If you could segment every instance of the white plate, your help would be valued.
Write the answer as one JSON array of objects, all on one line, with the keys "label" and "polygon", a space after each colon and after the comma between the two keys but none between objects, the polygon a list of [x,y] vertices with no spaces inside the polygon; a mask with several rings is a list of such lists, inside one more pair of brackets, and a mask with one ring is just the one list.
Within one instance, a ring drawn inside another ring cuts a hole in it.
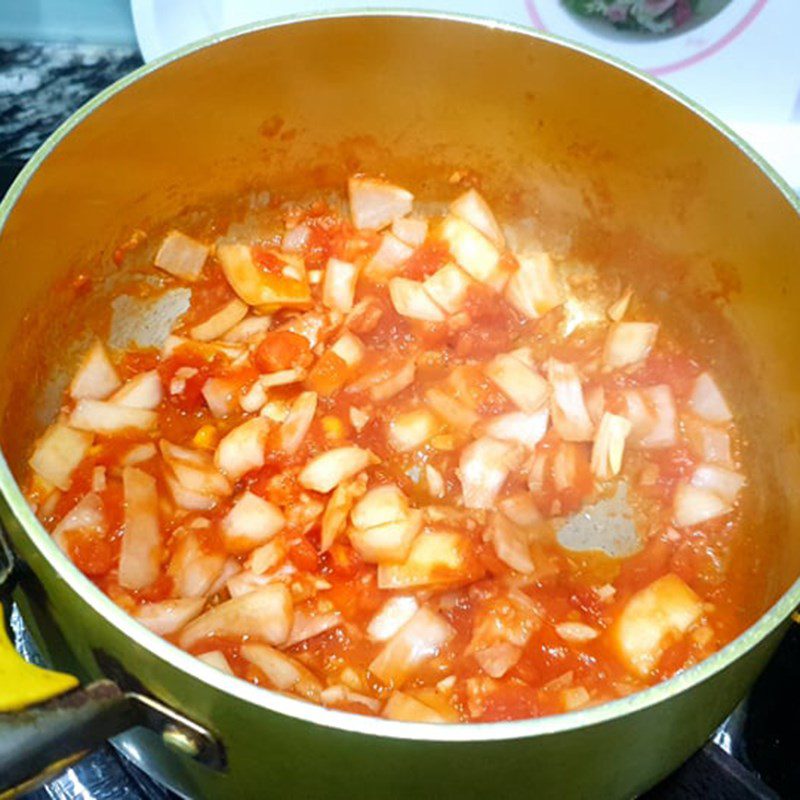
[{"label": "white plate", "polygon": [[[708,19],[685,30],[667,36],[651,36],[618,31],[600,21],[585,20],[567,11],[559,0],[439,0],[370,0],[366,5],[375,8],[406,8],[410,6],[485,16],[546,30],[609,53],[661,78],[718,115],[745,138],[796,188],[800,185],[800,0],[732,0]],[[359,0],[130,0],[137,39],[146,62],[199,39],[239,25],[295,14],[352,9]],[[705,0],[717,4],[722,0]]]}]

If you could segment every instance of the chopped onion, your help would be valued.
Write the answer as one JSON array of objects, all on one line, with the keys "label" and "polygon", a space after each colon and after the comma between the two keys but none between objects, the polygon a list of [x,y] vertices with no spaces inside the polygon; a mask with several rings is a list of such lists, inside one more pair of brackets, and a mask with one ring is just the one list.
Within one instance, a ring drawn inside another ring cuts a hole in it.
[{"label": "chopped onion", "polygon": [[206,260],[209,250],[207,246],[184,234],[174,229],[168,233],[157,251],[154,262],[155,266],[183,280],[194,281],[199,278]]},{"label": "chopped onion", "polygon": [[408,677],[424,663],[438,655],[442,647],[455,636],[456,631],[444,618],[424,606],[391,638],[369,666],[369,670],[384,683],[397,687],[401,686]]},{"label": "chopped onion", "polygon": [[297,451],[305,438],[315,416],[318,400],[317,392],[307,391],[299,394],[293,403],[287,416],[281,425],[279,436],[281,450],[291,455]]},{"label": "chopped onion", "polygon": [[489,206],[481,195],[474,188],[467,191],[450,204],[450,211],[456,216],[468,223],[480,232],[499,249],[504,248],[505,240],[501,229]]},{"label": "chopped onion", "polygon": [[383,709],[382,716],[388,719],[405,722],[428,723],[444,723],[448,721],[442,714],[410,695],[399,691],[394,691],[390,696]]},{"label": "chopped onion", "polygon": [[307,246],[310,239],[311,229],[307,223],[300,223],[284,233],[281,242],[281,249],[288,252],[302,252]]},{"label": "chopped onion", "polygon": [[681,484],[676,488],[674,498],[673,521],[679,527],[693,526],[729,513],[732,509],[732,504],[713,491],[690,484]]},{"label": "chopped onion", "polygon": [[280,509],[272,503],[251,492],[246,491],[236,499],[231,509],[221,521],[221,528],[227,549],[231,552],[246,552],[270,539],[285,527],[285,519]]},{"label": "chopped onion", "polygon": [[541,522],[542,516],[531,493],[526,491],[522,491],[509,496],[502,499],[498,504],[499,510],[515,524],[522,527],[531,527],[536,525]]},{"label": "chopped onion", "polygon": [[262,545],[254,549],[250,554],[246,562],[246,566],[249,571],[256,575],[261,575],[274,569],[280,565],[285,559],[287,552],[286,546],[282,538],[278,537],[273,539]]},{"label": "chopped onion", "polygon": [[474,410],[441,389],[432,388],[426,392],[424,398],[425,404],[454,429],[468,432],[480,421],[480,417]]},{"label": "chopped onion", "polygon": [[694,454],[700,458],[703,462],[715,464],[725,467],[733,467],[730,436],[724,429],[692,419],[685,419],[684,425],[691,448]]},{"label": "chopped onion", "polygon": [[708,372],[703,372],[696,380],[689,401],[689,406],[696,415],[709,422],[716,423],[722,423],[729,422],[732,418],[732,414],[722,394],[713,378]]},{"label": "chopped onion", "polygon": [[659,327],[657,323],[637,322],[620,322],[611,326],[605,344],[603,354],[603,364],[610,369],[616,369],[639,363],[647,358],[655,342]]},{"label": "chopped onion", "polygon": [[[260,310],[270,311],[282,307],[300,307],[308,305],[312,300],[302,258],[292,254],[275,252],[275,257],[286,263],[289,274],[279,275],[265,272],[254,262],[250,248],[244,244],[222,243],[217,246],[216,253],[226,279],[239,298],[249,305],[255,306]],[[297,278],[290,275],[299,274]]]},{"label": "chopped onion", "polygon": [[189,649],[203,639],[215,636],[237,638],[244,637],[277,645],[283,644],[288,638],[293,623],[293,606],[290,590],[283,583],[273,583],[212,607],[184,628],[178,640],[180,648]]},{"label": "chopped onion", "polygon": [[404,263],[412,256],[413,250],[391,233],[384,233],[378,248],[364,267],[364,275],[372,281],[378,283],[384,283],[400,272]]},{"label": "chopped onion", "polygon": [[343,620],[339,612],[308,614],[301,610],[295,612],[293,624],[290,635],[283,647],[291,647],[341,625]]},{"label": "chopped onion", "polygon": [[429,440],[441,429],[441,425],[433,413],[426,409],[422,408],[398,414],[391,419],[388,426],[388,442],[393,449],[399,452],[408,452],[414,450]]},{"label": "chopped onion", "polygon": [[719,466],[707,464],[701,464],[696,467],[690,482],[692,486],[712,491],[730,504],[734,502],[745,481],[744,476],[736,472]]},{"label": "chopped onion", "polygon": [[466,301],[469,290],[474,283],[472,279],[462,270],[454,264],[447,264],[425,279],[422,284],[427,295],[440,307],[450,314],[454,314],[461,310]]},{"label": "chopped onion", "polygon": [[504,442],[488,437],[482,437],[464,448],[461,454],[457,473],[462,485],[463,503],[468,508],[486,509],[492,507],[510,471],[519,465],[522,453],[520,448],[512,443]]},{"label": "chopped onion", "polygon": [[380,701],[376,699],[355,691],[344,685],[339,684],[335,684],[324,689],[320,694],[320,700],[322,704],[328,707],[346,704],[356,704],[364,706],[374,713],[379,712],[381,707]]},{"label": "chopped onion", "polygon": [[205,597],[211,594],[212,587],[222,573],[226,560],[225,555],[218,551],[208,551],[202,545],[197,533],[192,530],[185,530],[174,545],[167,569],[167,573],[172,581],[174,596],[185,598]]},{"label": "chopped onion", "polygon": [[60,423],[55,423],[49,427],[37,442],[29,461],[30,466],[41,478],[65,492],[71,485],[72,474],[81,462],[91,447],[94,437],[92,433],[76,430]]},{"label": "chopped onion", "polygon": [[393,305],[398,314],[414,319],[435,322],[441,322],[445,320],[445,315],[441,308],[431,299],[421,282],[399,277],[389,279],[389,290]]},{"label": "chopped onion", "polygon": [[209,665],[227,674],[233,675],[234,674],[224,654],[219,650],[213,650],[197,655],[197,658]]},{"label": "chopped onion", "polygon": [[483,433],[493,438],[510,442],[515,442],[528,449],[533,449],[544,436],[547,430],[549,419],[549,411],[546,406],[535,413],[515,412],[490,417],[483,426]]},{"label": "chopped onion", "polygon": [[135,445],[128,450],[121,458],[121,464],[124,466],[130,466],[145,462],[155,456],[157,452],[155,444],[151,442]]},{"label": "chopped onion", "polygon": [[402,491],[395,485],[383,485],[368,491],[353,508],[350,515],[352,524],[349,534],[351,544],[365,561],[374,563],[403,561],[408,555],[413,541],[421,529],[423,520],[421,511],[409,507],[408,500]]},{"label": "chopped onion", "polygon": [[344,480],[353,476],[374,462],[374,456],[370,451],[356,446],[343,446],[322,453],[309,460],[299,474],[298,479],[301,485],[308,489],[322,493],[328,493]]},{"label": "chopped onion", "polygon": [[260,468],[264,464],[266,440],[269,427],[267,420],[261,417],[256,417],[241,424],[229,432],[219,443],[214,456],[214,461],[217,467],[230,479],[235,481],[249,471]]},{"label": "chopped onion", "polygon": [[567,621],[555,625],[555,630],[558,636],[565,641],[572,643],[582,644],[592,640],[599,636],[599,631],[592,627],[584,623],[572,621]]},{"label": "chopped onion", "polygon": [[344,313],[349,312],[353,306],[355,290],[358,277],[358,269],[354,264],[334,258],[330,258],[327,263],[323,285],[322,296],[323,303],[330,308],[335,309]]},{"label": "chopped onion", "polygon": [[387,600],[369,622],[366,629],[367,634],[372,641],[383,642],[390,639],[412,618],[419,608],[419,604],[416,598],[412,596],[393,596]]},{"label": "chopped onion", "polygon": [[173,634],[199,615],[205,603],[205,598],[177,598],[159,602],[147,603],[137,607],[133,614],[136,619],[156,634],[163,636]]},{"label": "chopped onion", "polygon": [[230,379],[224,378],[209,378],[203,384],[201,392],[214,418],[222,419],[226,418],[236,410],[238,403],[238,397],[239,385]]},{"label": "chopped onion", "polygon": [[608,480],[619,473],[622,463],[625,441],[631,430],[631,423],[624,417],[605,412],[601,420],[596,433],[591,456],[591,471],[599,480]]},{"label": "chopped onion", "polygon": [[248,306],[237,298],[233,298],[225,304],[203,322],[193,326],[190,330],[190,335],[193,339],[206,342],[220,338],[227,333],[245,318],[248,312]]},{"label": "chopped onion", "polygon": [[117,391],[111,396],[111,402],[128,407],[155,410],[163,400],[163,390],[161,380],[157,370],[151,370],[139,374],[131,378]]},{"label": "chopped onion", "polygon": [[289,385],[300,382],[306,378],[306,371],[301,368],[290,368],[292,369],[280,370],[275,372],[262,375],[259,379],[262,388],[266,389],[281,386]]},{"label": "chopped onion", "polygon": [[430,464],[425,464],[425,473],[428,491],[433,497],[442,498],[445,493],[445,484],[444,479],[439,470],[438,470]]},{"label": "chopped onion", "polygon": [[522,655],[522,648],[507,642],[499,642],[486,648],[478,650],[474,653],[474,657],[483,671],[492,678],[499,679],[518,663]]},{"label": "chopped onion", "polygon": [[351,480],[342,481],[333,492],[323,514],[321,526],[321,537],[320,551],[325,552],[345,530],[350,511],[355,501],[366,492],[366,475],[360,475]]},{"label": "chopped onion", "polygon": [[607,310],[607,314],[610,319],[615,322],[620,322],[626,314],[632,295],[632,289],[628,288],[615,302],[611,304]]},{"label": "chopped onion", "polygon": [[536,570],[531,554],[529,533],[502,514],[494,514],[487,529],[487,534],[498,558],[514,570],[524,574],[531,574]]},{"label": "chopped onion", "polygon": [[529,319],[537,319],[564,302],[564,294],[557,277],[550,257],[546,253],[518,256],[519,269],[511,275],[505,290],[505,296],[509,303],[520,313]]},{"label": "chopped onion", "polygon": [[248,643],[241,646],[241,655],[264,673],[275,688],[281,691],[291,691],[313,702],[319,702],[323,686],[310,670],[298,661],[275,649],[263,644],[252,644]]},{"label": "chopped onion", "polygon": [[554,428],[563,440],[577,442],[593,440],[594,427],[584,400],[583,390],[577,368],[572,364],[564,363],[551,358],[548,363],[548,378],[552,389],[551,410]]},{"label": "chopped onion", "polygon": [[247,316],[239,323],[233,327],[222,337],[224,342],[239,343],[244,343],[254,345],[260,342],[271,326],[272,320],[270,316]]},{"label": "chopped onion", "polygon": [[345,331],[330,348],[330,351],[341,358],[348,367],[352,368],[356,366],[363,360],[365,352],[365,347],[359,338],[349,331]]},{"label": "chopped onion", "polygon": [[692,626],[702,616],[703,608],[701,600],[677,575],[670,573],[660,578],[635,594],[629,599],[612,628],[612,639],[622,660],[635,675],[646,678],[657,665],[665,649]]},{"label": "chopped onion", "polygon": [[[381,378],[372,382],[369,388],[369,397],[376,402],[381,402],[397,395],[413,383],[416,372],[416,368],[414,362],[410,360],[405,362],[400,366],[381,371]],[[351,388],[356,385],[352,383]]]},{"label": "chopped onion", "polygon": [[154,410],[127,407],[110,402],[84,398],[77,402],[69,418],[69,425],[73,428],[111,436],[129,431],[143,431],[147,432],[155,430],[158,424],[158,416]]},{"label": "chopped onion", "polygon": [[268,396],[265,388],[259,380],[256,380],[244,395],[240,399],[239,404],[245,413],[254,413],[259,411],[267,402]]},{"label": "chopped onion", "polygon": [[485,371],[489,378],[500,388],[503,393],[523,411],[531,414],[538,411],[545,405],[550,391],[547,381],[540,375],[514,355],[510,353],[496,355],[487,365]]},{"label": "chopped onion", "polygon": [[85,354],[71,382],[69,392],[71,397],[75,399],[85,398],[99,400],[104,400],[120,386],[120,380],[114,367],[109,358],[105,348],[99,340],[95,340],[89,351]]},{"label": "chopped onion", "polygon": [[414,198],[413,194],[384,180],[360,176],[350,177],[348,186],[350,209],[354,225],[357,229],[379,230],[389,225],[395,220],[405,216],[411,212]]},{"label": "chopped onion", "polygon": [[94,492],[90,492],[75,504],[62,518],[52,532],[53,539],[62,550],[67,551],[67,534],[76,530],[91,532],[103,536],[107,531],[107,520],[101,498]]},{"label": "chopped onion", "polygon": [[626,404],[625,417],[630,421],[632,426],[629,438],[630,445],[635,448],[656,449],[671,447],[677,442],[677,413],[674,399],[670,387],[664,383],[659,385],[626,391],[622,394]]},{"label": "chopped onion", "polygon": [[428,229],[428,222],[425,220],[413,219],[406,217],[394,219],[390,232],[408,246],[414,248],[421,246],[427,237]]},{"label": "chopped onion", "polygon": [[448,216],[440,227],[439,234],[446,243],[457,264],[474,279],[500,292],[508,279],[508,274],[501,261],[500,254],[493,244],[476,228],[458,217]]},{"label": "chopped onion", "polygon": [[166,465],[173,475],[178,484],[186,490],[212,498],[212,505],[217,498],[229,495],[231,491],[231,487],[227,479],[217,470],[209,453],[182,447],[171,443],[166,440],[160,440],[159,446]]},{"label": "chopped onion", "polygon": [[118,579],[120,585],[129,589],[141,589],[147,587],[158,578],[160,568],[162,543],[158,514],[158,496],[155,479],[147,473],[135,467],[125,467],[123,471],[123,487],[125,503],[124,528],[120,553]]},{"label": "chopped onion", "polygon": [[400,563],[383,563],[378,566],[378,588],[392,590],[413,588],[427,586],[437,586],[474,580],[482,574],[482,569],[471,556],[471,547],[469,539],[461,533],[448,530],[425,530],[414,539],[407,559]]}]

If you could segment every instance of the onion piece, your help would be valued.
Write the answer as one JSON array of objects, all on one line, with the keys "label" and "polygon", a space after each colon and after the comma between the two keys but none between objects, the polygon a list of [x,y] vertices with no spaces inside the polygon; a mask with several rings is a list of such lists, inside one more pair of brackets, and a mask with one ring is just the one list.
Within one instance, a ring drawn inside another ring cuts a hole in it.
[{"label": "onion piece", "polygon": [[732,419],[732,414],[722,394],[713,378],[708,372],[703,372],[696,380],[688,402],[690,407],[695,414],[706,421],[714,423],[726,423]]},{"label": "onion piece", "polygon": [[468,223],[480,232],[500,250],[505,246],[505,239],[498,223],[485,199],[474,189],[470,189],[453,201],[450,206],[451,213]]},{"label": "onion piece", "polygon": [[366,563],[389,563],[403,561],[409,554],[412,544],[422,527],[423,515],[419,509],[409,509],[403,518],[364,528],[354,526],[349,529],[349,538],[352,545]]},{"label": "onion piece", "polygon": [[474,285],[474,281],[462,270],[456,265],[451,263],[442,267],[424,280],[422,284],[425,291],[432,300],[449,314],[454,314],[461,310],[465,303],[470,287]]},{"label": "onion piece", "polygon": [[519,662],[523,652],[522,648],[507,642],[499,642],[475,652],[474,656],[480,667],[486,674],[495,679],[501,678]]},{"label": "onion piece", "polygon": [[155,256],[154,262],[155,266],[183,280],[194,281],[199,278],[206,260],[209,250],[207,246],[176,230],[168,232]]},{"label": "onion piece", "polygon": [[147,603],[137,607],[133,613],[134,618],[158,635],[165,636],[175,633],[200,614],[205,603],[205,598],[178,598],[157,602]]},{"label": "onion piece", "polygon": [[408,452],[414,450],[426,442],[441,430],[441,424],[434,414],[428,410],[423,408],[397,414],[389,421],[387,438],[390,446],[397,452]]},{"label": "onion piece", "polygon": [[610,369],[616,369],[640,363],[647,358],[655,342],[659,328],[658,324],[643,322],[620,322],[611,326],[604,346],[603,357],[603,364]]},{"label": "onion piece", "polygon": [[732,504],[713,491],[690,484],[681,484],[675,489],[673,515],[673,521],[676,526],[683,527],[693,526],[729,513],[732,509]]},{"label": "onion piece", "polygon": [[387,600],[371,619],[366,628],[367,635],[373,641],[380,642],[389,641],[415,614],[419,608],[419,604],[416,598],[412,596],[393,596]]},{"label": "onion piece", "polygon": [[131,431],[140,431],[149,432],[155,430],[158,424],[158,416],[153,410],[125,407],[111,402],[95,400],[84,398],[77,402],[69,418],[69,426],[73,428],[111,436]]},{"label": "onion piece", "polygon": [[205,342],[221,338],[245,318],[248,312],[248,306],[237,298],[233,298],[225,304],[203,322],[193,326],[190,330],[190,335],[193,339]]},{"label": "onion piece", "polygon": [[413,194],[384,180],[360,176],[349,178],[348,189],[351,215],[356,229],[379,230],[389,225],[395,220],[405,216],[411,212],[414,198]]},{"label": "onion piece", "polygon": [[552,388],[551,411],[554,428],[562,439],[574,442],[591,441],[594,433],[594,427],[584,400],[583,390],[577,368],[572,364],[564,363],[552,358],[548,362],[548,378]]},{"label": "onion piece", "polygon": [[234,675],[233,671],[230,666],[226,657],[220,650],[213,650],[197,655],[196,657],[205,663],[229,675]]},{"label": "onion piece", "polygon": [[471,408],[441,389],[433,388],[425,392],[424,400],[425,404],[448,424],[452,429],[468,432],[480,421],[480,416]]},{"label": "onion piece", "polygon": [[354,264],[331,257],[326,264],[322,295],[322,301],[328,307],[345,313],[350,311],[353,306],[356,285],[358,278],[358,269]]},{"label": "onion piece", "polygon": [[427,237],[428,229],[428,223],[426,220],[414,219],[406,217],[394,219],[390,232],[408,246],[414,248],[421,246]]},{"label": "onion piece", "polygon": [[517,526],[526,527],[533,527],[542,521],[542,516],[531,493],[526,491],[522,491],[506,497],[501,500],[498,504],[499,510]]},{"label": "onion piece", "polygon": [[431,298],[425,290],[422,282],[399,277],[389,279],[389,290],[391,299],[396,312],[402,316],[423,321],[442,322],[446,319],[444,312]]},{"label": "onion piece", "polygon": [[378,713],[381,709],[381,705],[380,701],[374,698],[355,691],[344,685],[340,684],[334,684],[321,691],[320,696],[320,701],[324,706],[328,707],[347,704],[356,704],[364,706],[374,713]]},{"label": "onion piece", "polygon": [[70,487],[73,472],[83,460],[93,443],[94,434],[73,429],[61,423],[55,423],[49,427],[37,442],[28,463],[37,475],[65,492]]},{"label": "onion piece", "polygon": [[239,404],[243,411],[248,414],[260,411],[267,402],[268,398],[267,391],[260,381],[256,380],[243,396],[239,399]]},{"label": "onion piece", "polygon": [[121,586],[130,589],[142,589],[154,582],[159,574],[162,543],[158,514],[158,496],[155,479],[147,473],[135,467],[124,467],[122,476],[125,503],[124,528],[119,559],[118,581]]},{"label": "onion piece", "polygon": [[87,398],[98,400],[104,400],[118,388],[121,382],[115,369],[109,358],[106,350],[101,341],[97,338],[83,358],[71,382],[69,389],[70,396],[75,399]]},{"label": "onion piece", "polygon": [[364,267],[363,274],[370,280],[376,283],[384,283],[399,273],[403,264],[413,255],[413,250],[391,233],[384,233],[378,248]]},{"label": "onion piece", "polygon": [[242,343],[252,345],[258,344],[269,330],[273,321],[270,316],[262,316],[252,315],[246,316],[243,320],[226,332],[222,338],[222,341],[228,343]]},{"label": "onion piece", "polygon": [[436,587],[475,580],[483,574],[483,568],[472,553],[472,547],[469,538],[457,531],[445,530],[425,530],[414,539],[408,557],[401,563],[383,563],[378,565],[378,587],[382,589],[400,590],[428,586]]},{"label": "onion piece", "polygon": [[307,391],[299,394],[293,403],[287,416],[281,425],[279,432],[279,439],[281,450],[286,453],[293,454],[298,450],[309,430],[315,416],[318,400],[317,392]]},{"label": "onion piece", "polygon": [[532,450],[545,435],[549,421],[549,411],[546,406],[535,413],[515,412],[489,417],[482,426],[482,433],[496,439],[516,443],[528,449]]},{"label": "onion piece", "polygon": [[308,461],[299,474],[298,479],[301,485],[308,489],[322,493],[328,493],[344,480],[353,476],[371,464],[375,462],[375,457],[370,451],[356,446],[344,446],[321,453]]},{"label": "onion piece", "polygon": [[[370,376],[371,382],[368,391],[370,398],[376,402],[382,402],[398,394],[408,387],[413,383],[416,372],[415,362],[409,360],[400,365],[379,372],[380,377],[376,381],[377,375]],[[357,384],[353,383],[350,388],[354,388]]]},{"label": "onion piece", "polygon": [[505,296],[509,303],[520,313],[529,319],[537,319],[558,306],[564,303],[564,293],[559,282],[551,259],[545,252],[517,257],[519,267],[510,277],[505,290]]},{"label": "onion piece", "polygon": [[622,396],[627,407],[623,415],[630,421],[632,426],[629,438],[630,445],[635,448],[656,449],[671,447],[677,442],[677,412],[672,391],[666,383],[654,386],[625,391]]},{"label": "onion piece", "polygon": [[424,606],[418,610],[414,615],[387,643],[378,655],[369,665],[369,670],[383,683],[398,687],[425,662],[437,656],[441,650],[455,635],[456,631],[444,618]]},{"label": "onion piece", "polygon": [[287,547],[282,537],[272,539],[266,543],[254,549],[250,554],[245,564],[247,570],[256,575],[260,575],[273,570],[283,563],[287,554]]},{"label": "onion piece", "polygon": [[622,463],[625,441],[631,430],[631,423],[624,417],[605,412],[602,417],[595,436],[591,458],[591,469],[596,478],[603,480],[608,480],[619,473]]},{"label": "onion piece", "polygon": [[166,466],[180,485],[188,491],[211,497],[213,500],[231,494],[231,487],[227,479],[217,470],[209,453],[179,446],[162,439],[159,445]]},{"label": "onion piece", "polygon": [[229,432],[219,443],[214,455],[214,462],[219,470],[225,474],[231,480],[235,481],[248,472],[263,466],[265,459],[265,448],[269,425],[266,419],[257,417],[246,421]]},{"label": "onion piece", "polygon": [[430,464],[425,464],[425,475],[429,494],[436,498],[440,498],[444,497],[445,491],[445,483],[441,472]]},{"label": "onion piece", "polygon": [[275,257],[286,264],[283,274],[266,273],[254,262],[250,248],[243,244],[223,243],[217,246],[216,255],[221,264],[223,273],[234,292],[248,305],[256,306],[259,310],[268,311],[283,307],[300,307],[308,305],[312,300],[303,260],[296,255],[278,252],[274,252]]},{"label": "onion piece", "polygon": [[206,379],[201,389],[201,393],[209,409],[214,417],[218,419],[223,419],[229,416],[236,410],[238,403],[239,384],[227,378],[220,378],[216,377]]},{"label": "onion piece", "polygon": [[617,300],[608,307],[607,314],[610,319],[615,322],[620,322],[627,311],[633,292],[631,288],[628,288]]},{"label": "onion piece", "polygon": [[242,656],[257,667],[264,673],[275,688],[281,691],[291,691],[312,702],[319,702],[323,686],[313,673],[298,661],[275,649],[263,644],[249,644],[243,644],[240,650]]},{"label": "onion piece", "polygon": [[516,445],[487,437],[483,437],[476,440],[462,450],[457,473],[462,485],[462,494],[465,508],[491,509],[510,471],[520,465],[523,450]]},{"label": "onion piece", "polygon": [[247,491],[237,498],[229,512],[222,518],[220,526],[228,552],[240,553],[248,551],[272,538],[285,527],[285,519],[280,509],[274,504],[251,492]]},{"label": "onion piece", "polygon": [[556,632],[559,637],[565,641],[572,643],[583,644],[596,638],[600,635],[598,630],[584,623],[573,621],[565,621],[554,626]]},{"label": "onion piece", "polygon": [[471,277],[497,291],[501,292],[508,278],[508,273],[502,264],[498,250],[481,232],[468,223],[456,216],[448,216],[442,223],[438,233],[445,242],[458,265]]},{"label": "onion piece", "polygon": [[330,347],[330,351],[341,358],[349,368],[353,368],[359,364],[363,360],[365,353],[365,347],[359,338],[349,331],[345,331]]},{"label": "onion piece", "polygon": [[266,389],[281,386],[290,385],[304,380],[307,374],[304,368],[289,368],[291,369],[281,370],[275,372],[262,375],[259,379],[262,388]]},{"label": "onion piece", "polygon": [[225,553],[210,551],[203,547],[196,531],[189,529],[182,532],[180,536],[173,539],[172,554],[166,571],[172,582],[174,596],[184,598],[194,598],[210,596],[212,586],[222,573],[226,560]]},{"label": "onion piece", "polygon": [[500,388],[503,393],[523,411],[529,413],[535,413],[545,405],[550,391],[547,381],[540,375],[514,355],[510,353],[496,355],[486,366],[485,370],[488,377]]},{"label": "onion piece", "polygon": [[123,406],[153,410],[157,408],[163,399],[163,390],[161,380],[157,370],[151,370],[137,374],[129,380],[111,396],[110,401]]},{"label": "onion piece", "polygon": [[666,647],[688,631],[702,615],[703,607],[701,600],[677,575],[670,573],[660,578],[635,594],[630,598],[612,627],[611,636],[620,657],[632,672],[640,677],[647,677],[657,665]]},{"label": "onion piece", "polygon": [[356,500],[365,494],[367,480],[365,475],[360,475],[351,480],[342,481],[334,490],[324,511],[321,524],[320,548],[321,552],[327,551],[340,535],[344,532],[351,509]]},{"label": "onion piece", "polygon": [[53,530],[52,537],[56,543],[63,551],[68,552],[68,533],[78,530],[90,532],[103,536],[106,534],[108,525],[102,501],[98,494],[90,492],[82,498],[66,513]]},{"label": "onion piece", "polygon": [[733,504],[739,492],[745,483],[745,478],[741,474],[719,466],[708,464],[701,464],[696,467],[690,481],[691,485],[698,488],[712,491],[729,504]]},{"label": "onion piece", "polygon": [[394,691],[390,696],[383,709],[382,716],[388,719],[406,722],[441,724],[448,721],[442,714],[410,695],[399,691]]},{"label": "onion piece", "polygon": [[733,467],[733,461],[730,437],[727,431],[714,425],[706,424],[698,420],[690,418],[684,420],[684,426],[692,451],[701,461],[726,467]]},{"label": "onion piece", "polygon": [[275,645],[283,644],[289,636],[293,620],[293,605],[290,590],[283,583],[273,583],[214,606],[186,626],[180,635],[178,645],[184,649],[189,649],[203,639],[215,636],[236,638],[245,637]]},{"label": "onion piece", "polygon": [[124,466],[130,466],[145,462],[153,457],[157,454],[157,449],[154,443],[148,441],[147,443],[135,445],[128,450],[121,458],[120,463]]},{"label": "onion piece", "polygon": [[536,570],[531,553],[529,532],[517,525],[503,514],[493,514],[487,529],[486,533],[494,548],[497,557],[515,571],[525,574],[531,574]]},{"label": "onion piece", "polygon": [[288,648],[333,629],[342,624],[343,620],[342,615],[338,612],[309,614],[301,610],[295,612],[293,624],[289,637],[282,647]]}]

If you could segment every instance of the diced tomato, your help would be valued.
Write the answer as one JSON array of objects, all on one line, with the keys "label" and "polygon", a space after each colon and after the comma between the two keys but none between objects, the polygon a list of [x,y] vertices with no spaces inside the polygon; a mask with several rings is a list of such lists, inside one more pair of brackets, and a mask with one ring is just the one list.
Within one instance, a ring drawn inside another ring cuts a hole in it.
[{"label": "diced tomato", "polygon": [[273,331],[268,333],[255,351],[254,358],[257,367],[263,372],[273,372],[298,367],[306,367],[312,362],[313,358],[308,340],[302,335],[289,331]]},{"label": "diced tomato", "polygon": [[407,261],[403,264],[403,276],[415,280],[421,280],[432,274],[452,260],[447,246],[443,242],[429,241],[418,247]]},{"label": "diced tomato", "polygon": [[328,396],[333,394],[341,388],[347,380],[351,371],[346,362],[335,353],[329,350],[324,353],[311,370],[306,380],[306,384],[309,388],[323,396]]},{"label": "diced tomato", "polygon": [[316,549],[305,537],[301,537],[299,541],[289,547],[288,556],[299,569],[309,572],[317,571],[319,563],[319,556]]},{"label": "diced tomato", "polygon": [[96,577],[106,574],[112,568],[114,552],[112,546],[106,538],[99,534],[87,531],[73,531],[68,536],[68,550],[71,559],[80,570],[90,577]]},{"label": "diced tomato", "polygon": [[286,267],[287,262],[280,258],[273,248],[269,248],[261,245],[252,245],[250,249],[253,260],[262,271],[268,274],[282,274],[282,270]]}]

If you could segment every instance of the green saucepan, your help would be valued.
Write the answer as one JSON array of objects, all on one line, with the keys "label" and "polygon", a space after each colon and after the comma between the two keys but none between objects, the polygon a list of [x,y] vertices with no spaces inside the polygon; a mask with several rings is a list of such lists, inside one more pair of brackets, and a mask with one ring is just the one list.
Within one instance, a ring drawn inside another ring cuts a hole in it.
[{"label": "green saucepan", "polygon": [[[0,668],[0,784],[5,790],[47,768],[58,769],[105,737],[134,726],[115,741],[145,770],[186,796],[211,798],[302,797],[457,797],[613,798],[633,796],[655,783],[695,751],[742,697],[773,651],[800,599],[800,451],[800,218],[797,198],[760,159],[708,114],[651,79],[580,47],[523,28],[432,14],[364,13],[289,20],[241,30],[200,43],[140,69],[98,96],[60,127],[23,170],[0,207],[0,318],[3,523],[15,554],[16,596],[41,648],[57,668],[80,679],[46,677],[14,662],[6,649]],[[560,716],[495,724],[433,726],[360,717],[311,705],[221,674],[146,630],[108,599],[64,557],[37,520],[17,486],[31,439],[43,428],[80,337],[106,323],[108,298],[122,279],[111,254],[131,233],[266,189],[299,196],[313,187],[338,187],[357,169],[388,174],[423,198],[441,196],[454,170],[479,174],[483,192],[503,216],[534,227],[555,250],[589,253],[596,266],[622,275],[701,351],[718,332],[729,331],[714,363],[744,420],[751,474],[758,487],[746,523],[756,542],[751,585],[755,624],[715,656],[660,685],[612,703]],[[91,277],[93,291],[79,293],[63,278],[80,270]]]}]

